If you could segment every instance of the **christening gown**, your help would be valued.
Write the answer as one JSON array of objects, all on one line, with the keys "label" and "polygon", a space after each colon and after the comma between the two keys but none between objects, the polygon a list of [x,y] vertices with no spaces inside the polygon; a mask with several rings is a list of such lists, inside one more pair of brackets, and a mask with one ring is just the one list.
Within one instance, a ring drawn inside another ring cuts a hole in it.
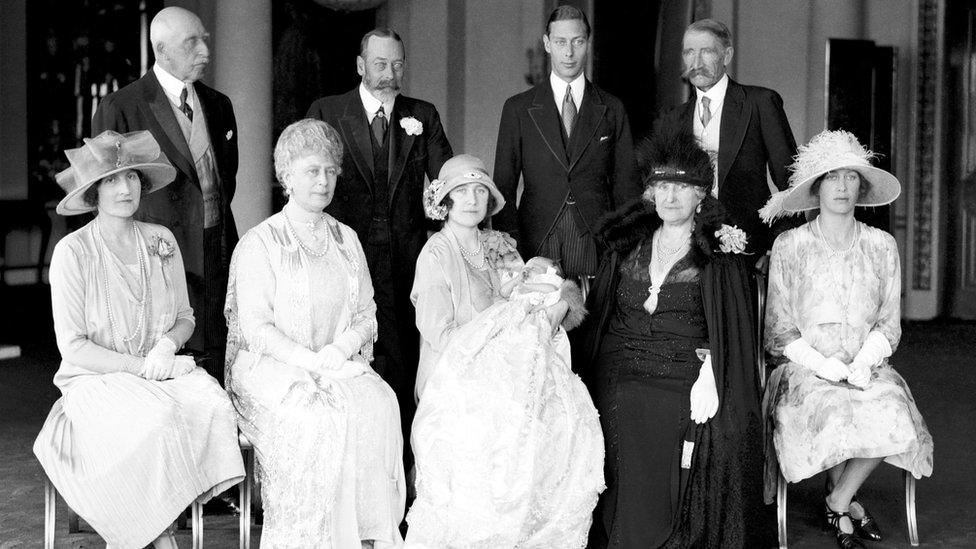
[{"label": "christening gown", "polygon": [[489,266],[479,270],[463,259],[456,238],[446,229],[431,237],[420,256],[412,296],[424,345],[418,383],[419,402],[411,439],[416,459],[417,498],[408,514],[407,547],[426,548],[569,548],[585,546],[593,509],[603,486],[603,439],[596,410],[582,381],[571,371],[569,341],[562,327],[554,334],[544,310],[530,312],[533,306],[553,302],[545,293],[516,291],[508,302],[499,297],[500,275]]},{"label": "christening gown", "polygon": [[[237,439],[236,414],[224,390],[201,368],[171,380],[151,381],[133,373],[141,369],[141,359],[179,319],[194,319],[188,302],[182,257],[168,228],[136,221],[139,264],[125,265],[104,243],[96,220],[63,238],[54,249],[50,270],[53,319],[62,362],[53,380],[63,395],[54,405],[34,445],[34,453],[65,502],[113,548],[143,548],[163,532],[196,498],[204,501],[242,480],[244,469]],[[160,238],[174,245],[170,254],[156,252]]]},{"label": "christening gown", "polygon": [[401,434],[397,401],[390,387],[368,367],[367,373],[344,380],[315,375],[293,363],[298,354],[318,351],[344,333],[355,333],[362,346],[351,360],[367,363],[371,359],[376,326],[372,287],[362,248],[353,230],[326,215],[328,246],[321,255],[306,250],[296,238],[284,214],[279,212],[252,229],[241,240],[233,255],[225,312],[228,322],[228,389],[240,416],[240,429],[254,445],[260,467],[265,515],[261,541],[263,548],[359,548],[361,540],[373,540],[377,549],[403,545],[398,526],[403,516],[405,497]]},{"label": "christening gown", "polygon": [[[895,350],[902,334],[900,325],[901,273],[896,241],[890,234],[858,222],[858,236],[849,250],[832,251],[815,231],[813,222],[779,235],[774,245],[770,265],[765,344],[770,354],[782,363],[768,379],[764,405],[780,469],[789,483],[802,480],[854,457],[880,457],[920,478],[931,475],[933,467],[933,441],[904,379],[890,365],[887,359],[872,369],[870,382],[863,390],[844,382],[836,383],[816,376],[810,369],[786,360],[782,349],[800,336],[825,357],[837,356],[844,364],[851,362],[872,330],[881,333]],[[772,500],[776,477],[775,461],[771,461],[766,476],[766,500]]]}]

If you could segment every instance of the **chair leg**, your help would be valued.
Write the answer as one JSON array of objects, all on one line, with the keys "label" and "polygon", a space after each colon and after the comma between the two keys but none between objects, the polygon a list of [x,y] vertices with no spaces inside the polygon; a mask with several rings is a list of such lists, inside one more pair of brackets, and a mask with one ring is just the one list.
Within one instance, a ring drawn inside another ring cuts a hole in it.
[{"label": "chair leg", "polygon": [[45,474],[44,494],[45,492],[45,514],[44,537],[44,549],[53,549],[54,547],[56,520],[56,492],[50,479]]},{"label": "chair leg", "polygon": [[250,549],[251,525],[251,495],[254,479],[254,449],[248,448],[243,450],[244,463],[245,469],[245,477],[240,485],[240,500],[242,511],[240,517],[240,526],[239,549]]},{"label": "chair leg", "polygon": [[905,490],[905,498],[907,525],[910,545],[914,547],[919,545],[915,499],[916,491],[916,481],[913,475],[907,471],[903,471]]},{"label": "chair leg", "polygon": [[787,483],[781,472],[778,474],[777,487],[777,509],[778,537],[780,549],[787,549]]},{"label": "chair leg", "polygon": [[194,501],[191,506],[191,511],[192,545],[193,549],[203,549],[203,529],[202,506],[198,501]]}]

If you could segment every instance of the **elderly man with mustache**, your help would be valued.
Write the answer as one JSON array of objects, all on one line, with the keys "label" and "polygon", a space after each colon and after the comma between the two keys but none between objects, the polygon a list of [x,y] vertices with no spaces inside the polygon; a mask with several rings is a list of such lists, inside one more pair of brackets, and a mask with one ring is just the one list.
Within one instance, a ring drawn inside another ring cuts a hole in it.
[{"label": "elderly man with mustache", "polygon": [[[657,124],[677,126],[692,132],[712,158],[716,178],[710,192],[724,204],[733,222],[749,236],[749,251],[755,253],[761,267],[765,264],[765,255],[772,243],[773,236],[793,225],[789,221],[777,223],[771,230],[759,220],[758,209],[764,205],[773,190],[787,189],[789,173],[787,169],[797,151],[796,143],[784,110],[781,96],[771,89],[739,84],[726,74],[734,53],[731,33],[723,23],[710,19],[702,19],[691,24],[685,31],[682,44],[683,76],[695,88],[688,101],[673,107],[661,117]],[[772,189],[767,181],[767,168],[776,189]]]},{"label": "elderly man with mustache", "polygon": [[399,94],[405,69],[405,45],[397,33],[388,29],[376,29],[364,34],[356,61],[357,71],[362,77],[361,84],[347,93],[318,99],[310,107],[307,116],[325,121],[337,130],[343,143],[343,156],[334,198],[326,212],[355,231],[363,246],[375,293],[378,339],[375,344],[373,367],[395,391],[400,407],[406,470],[411,468],[412,456],[409,446],[409,430],[415,410],[414,391],[420,347],[413,306],[409,298],[418,256],[427,239],[427,226],[423,207],[424,177],[435,180],[441,167],[453,154],[436,109],[431,103]]}]

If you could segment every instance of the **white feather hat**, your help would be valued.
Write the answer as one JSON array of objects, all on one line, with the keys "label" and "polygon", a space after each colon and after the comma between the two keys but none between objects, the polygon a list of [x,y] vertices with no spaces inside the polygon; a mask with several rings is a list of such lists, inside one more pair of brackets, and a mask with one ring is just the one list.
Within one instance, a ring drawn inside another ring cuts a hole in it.
[{"label": "white feather hat", "polygon": [[806,146],[800,146],[794,162],[790,167],[792,174],[789,179],[790,187],[772,195],[766,204],[759,211],[760,216],[768,225],[779,217],[819,208],[819,197],[810,193],[810,187],[820,176],[838,169],[854,169],[870,184],[870,190],[856,202],[857,206],[879,206],[891,203],[900,195],[901,187],[896,177],[885,170],[872,166],[871,162],[877,155],[861,145],[853,134],[842,130],[820,132]]}]

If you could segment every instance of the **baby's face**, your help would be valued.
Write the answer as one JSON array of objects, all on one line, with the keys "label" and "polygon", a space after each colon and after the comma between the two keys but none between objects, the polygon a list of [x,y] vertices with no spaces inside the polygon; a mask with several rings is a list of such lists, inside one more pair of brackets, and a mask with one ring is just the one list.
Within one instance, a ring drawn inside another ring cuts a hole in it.
[{"label": "baby's face", "polygon": [[534,257],[527,261],[523,270],[523,277],[527,278],[534,275],[546,273],[549,268],[554,268],[555,264],[549,259],[540,257]]}]

